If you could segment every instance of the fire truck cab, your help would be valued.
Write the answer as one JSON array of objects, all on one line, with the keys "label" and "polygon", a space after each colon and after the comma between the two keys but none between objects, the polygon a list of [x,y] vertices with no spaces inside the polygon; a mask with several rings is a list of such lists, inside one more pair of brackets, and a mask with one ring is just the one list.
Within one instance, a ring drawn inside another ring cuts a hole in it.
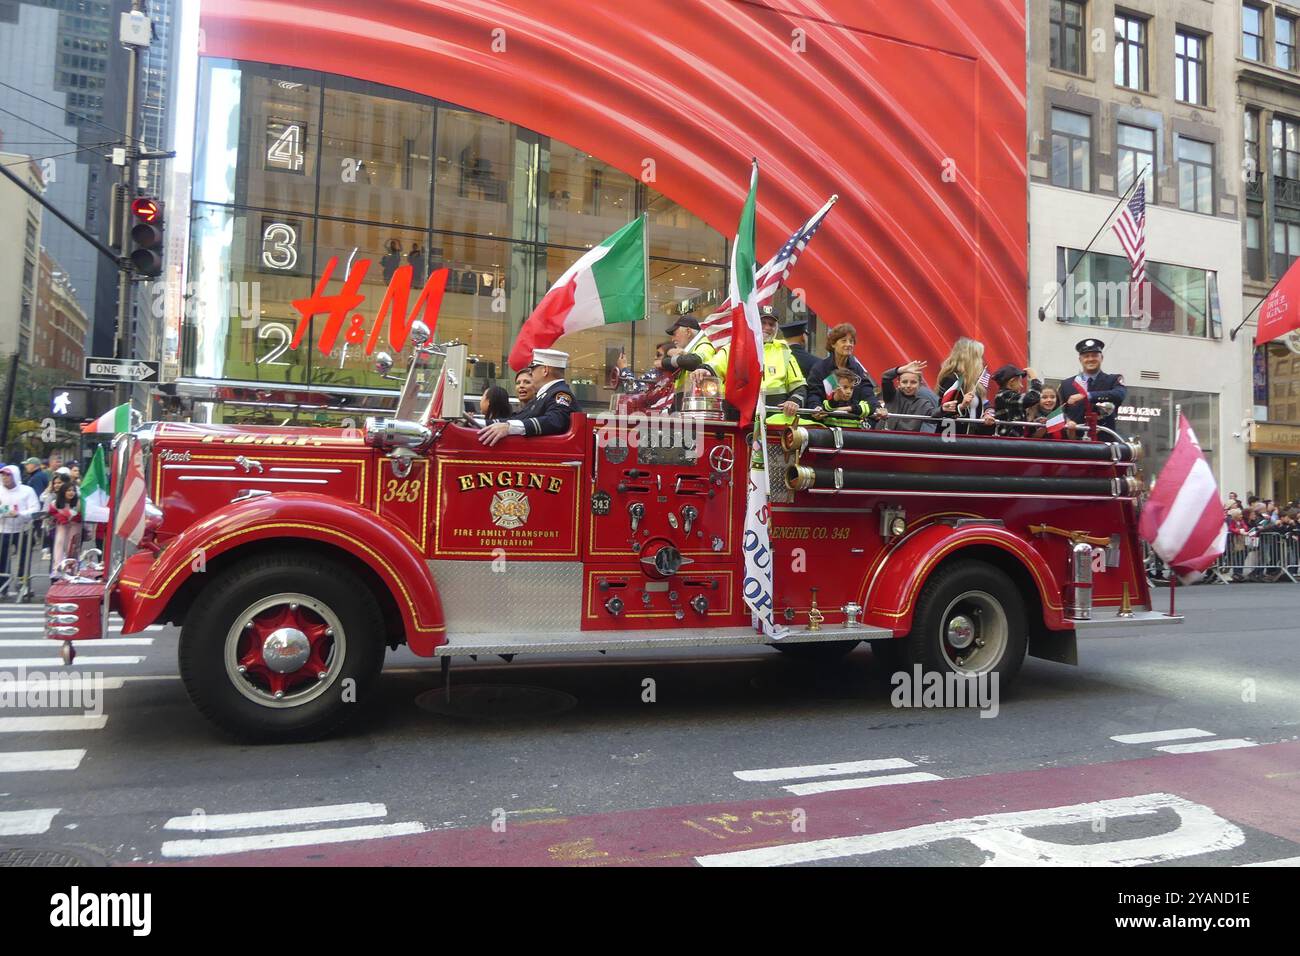
[{"label": "fire truck cab", "polygon": [[[386,650],[406,644],[416,655],[441,658],[445,674],[452,658],[763,644],[829,665],[865,640],[891,664],[966,675],[997,674],[1005,687],[1028,654],[1074,664],[1079,629],[1178,622],[1152,608],[1136,528],[1139,446],[1112,435],[1078,441],[791,426],[769,430],[770,528],[775,614],[787,633],[775,642],[754,628],[744,597],[744,525],[751,448],[738,426],[709,411],[654,416],[573,414],[568,434],[510,438],[485,448],[463,410],[466,348],[430,345],[417,333],[415,354],[393,417],[368,420],[364,430],[154,423],[116,437],[113,460],[114,503],[133,454],[141,454],[154,508],[145,538],[134,551],[117,537],[115,507],[104,560],[50,587],[46,630],[71,664],[76,644],[106,635],[110,610],[122,615],[124,636],[164,621],[181,626],[178,666],[189,696],[206,717],[237,738],[263,742],[303,740],[331,733],[374,698]],[[445,353],[445,417],[422,400],[430,356]]]}]

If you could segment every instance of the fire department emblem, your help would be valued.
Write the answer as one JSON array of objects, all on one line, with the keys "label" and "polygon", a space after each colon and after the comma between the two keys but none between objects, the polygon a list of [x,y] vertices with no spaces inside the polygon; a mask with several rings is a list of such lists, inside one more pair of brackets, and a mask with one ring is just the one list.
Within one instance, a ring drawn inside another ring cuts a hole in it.
[{"label": "fire department emblem", "polygon": [[530,513],[530,506],[527,496],[518,490],[498,490],[493,497],[490,507],[491,516],[494,524],[505,529],[514,529],[525,525]]}]

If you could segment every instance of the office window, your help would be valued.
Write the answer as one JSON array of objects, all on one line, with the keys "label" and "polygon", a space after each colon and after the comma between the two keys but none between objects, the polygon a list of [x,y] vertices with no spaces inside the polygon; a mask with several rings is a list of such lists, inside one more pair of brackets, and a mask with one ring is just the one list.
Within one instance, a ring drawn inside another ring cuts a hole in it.
[{"label": "office window", "polygon": [[1184,210],[1207,214],[1213,214],[1213,148],[1211,144],[1185,138],[1177,137],[1177,146],[1179,186],[1179,207]]},{"label": "office window", "polygon": [[1274,176],[1289,179],[1300,179],[1300,122],[1289,118],[1275,117],[1272,123],[1272,172]]},{"label": "office window", "polygon": [[1146,185],[1146,202],[1154,203],[1155,134],[1153,130],[1120,123],[1117,130],[1118,164],[1117,169],[1120,194],[1126,193],[1140,173]]},{"label": "office window", "polygon": [[1281,277],[1300,254],[1300,222],[1290,221],[1278,218],[1273,223],[1273,275]]},{"label": "office window", "polygon": [[1205,105],[1207,101],[1205,79],[1206,39],[1202,36],[1179,29],[1175,35],[1176,97],[1179,101],[1195,105]]},{"label": "office window", "polygon": [[1278,13],[1275,17],[1275,64],[1278,68],[1286,70],[1296,70],[1296,19]]},{"label": "office window", "polygon": [[1139,90],[1147,90],[1147,68],[1146,23],[1144,19],[1118,12],[1114,18],[1115,30],[1115,71],[1114,82],[1118,86]]},{"label": "office window", "polygon": [[1257,213],[1252,213],[1247,216],[1245,224],[1245,266],[1248,276],[1253,279],[1264,280],[1264,269],[1262,243],[1263,217]]},{"label": "office window", "polygon": [[1243,176],[1248,192],[1258,193],[1260,180],[1260,117],[1259,110],[1255,108],[1246,108],[1243,112]]},{"label": "office window", "polygon": [[1050,61],[1053,68],[1079,74],[1084,74],[1084,3],[1073,0],[1050,0]]},{"label": "office window", "polygon": [[1124,256],[1057,247],[1057,279],[1064,286],[1059,299],[1057,321],[1091,326],[1166,333],[1201,338],[1218,336],[1219,309],[1216,272],[1147,259],[1148,299],[1146,314],[1141,316],[1129,315],[1128,296],[1131,265]]},{"label": "office window", "polygon": [[1242,55],[1248,60],[1264,61],[1264,10],[1247,4],[1242,4]]},{"label": "office window", "polygon": [[1090,116],[1053,108],[1052,113],[1052,184],[1087,191],[1091,188],[1090,154],[1091,150],[1091,120]]}]

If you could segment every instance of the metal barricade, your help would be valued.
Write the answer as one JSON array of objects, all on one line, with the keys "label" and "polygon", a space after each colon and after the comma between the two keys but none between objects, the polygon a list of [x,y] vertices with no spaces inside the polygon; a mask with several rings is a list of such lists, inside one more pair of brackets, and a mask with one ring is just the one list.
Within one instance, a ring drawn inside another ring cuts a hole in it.
[{"label": "metal barricade", "polygon": [[1217,583],[1256,582],[1274,582],[1285,580],[1300,584],[1300,538],[1271,531],[1265,531],[1255,534],[1229,534],[1225,552],[1207,572],[1207,578]]},{"label": "metal barricade", "polygon": [[21,603],[28,603],[32,600],[33,592],[31,581],[34,559],[40,555],[39,547],[44,525],[38,520],[26,520],[18,532],[0,533],[0,601],[6,600]]}]

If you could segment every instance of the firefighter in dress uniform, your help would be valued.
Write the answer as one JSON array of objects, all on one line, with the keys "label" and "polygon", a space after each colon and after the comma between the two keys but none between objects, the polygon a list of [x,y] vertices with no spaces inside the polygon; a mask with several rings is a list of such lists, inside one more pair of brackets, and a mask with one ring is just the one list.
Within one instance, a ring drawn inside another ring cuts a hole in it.
[{"label": "firefighter in dress uniform", "polygon": [[1098,417],[1098,425],[1113,430],[1116,426],[1118,409],[1125,399],[1127,392],[1122,375],[1101,372],[1104,344],[1100,339],[1086,338],[1076,344],[1081,370],[1080,375],[1073,379],[1063,381],[1058,389],[1059,401],[1064,408],[1067,419],[1078,424],[1085,424],[1085,391],[1088,403],[1109,402],[1114,404],[1116,410],[1103,417]]},{"label": "firefighter in dress uniform", "polygon": [[531,373],[534,392],[532,399],[510,420],[491,424],[480,430],[478,436],[481,443],[491,447],[508,435],[532,437],[567,433],[575,403],[572,390],[563,377],[569,358],[567,353],[550,349],[534,349],[529,369]]},{"label": "firefighter in dress uniform", "polygon": [[[806,380],[789,346],[782,340],[776,338],[778,323],[775,310],[768,306],[761,310],[762,333],[764,342],[762,359],[763,367],[762,389],[766,406],[779,405],[781,410],[767,418],[767,424],[792,424],[796,422],[799,410],[806,402],[808,389]],[[692,374],[701,378],[713,373],[725,381],[730,349],[729,345],[719,350],[703,367]]]},{"label": "firefighter in dress uniform", "polygon": [[797,362],[806,381],[811,381],[810,374],[812,369],[819,360],[807,350],[807,331],[808,319],[796,319],[780,326],[780,330]]}]

